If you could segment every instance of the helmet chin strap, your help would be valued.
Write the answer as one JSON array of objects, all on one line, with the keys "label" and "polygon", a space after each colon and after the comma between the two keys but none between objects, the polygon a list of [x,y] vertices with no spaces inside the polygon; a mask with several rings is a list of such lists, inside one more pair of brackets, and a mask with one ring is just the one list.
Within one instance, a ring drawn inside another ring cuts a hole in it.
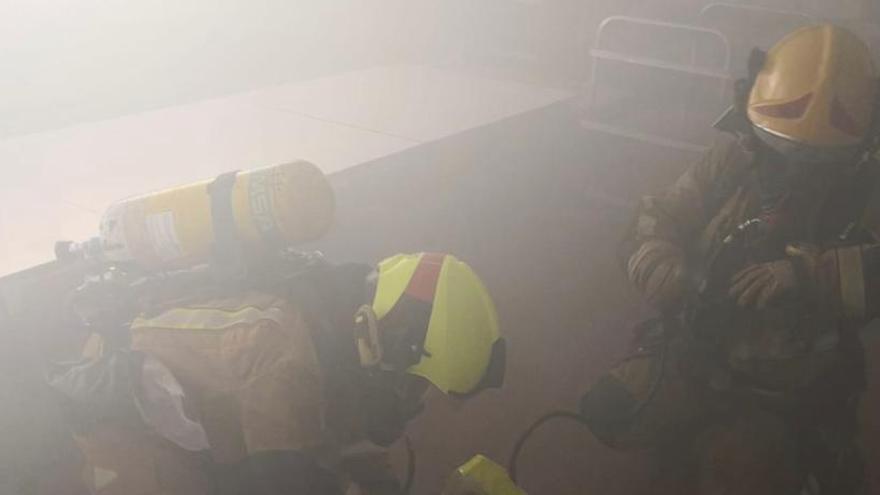
[{"label": "helmet chin strap", "polygon": [[355,314],[355,330],[354,335],[357,345],[360,364],[363,368],[375,368],[381,365],[383,355],[383,351],[379,336],[378,320],[373,308],[369,305],[362,305]]}]

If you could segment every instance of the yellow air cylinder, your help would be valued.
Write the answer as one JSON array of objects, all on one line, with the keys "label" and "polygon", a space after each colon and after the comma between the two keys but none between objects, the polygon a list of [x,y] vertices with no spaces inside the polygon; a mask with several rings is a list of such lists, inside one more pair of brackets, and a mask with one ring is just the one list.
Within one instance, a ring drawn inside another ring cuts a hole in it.
[{"label": "yellow air cylinder", "polygon": [[334,193],[324,174],[314,165],[304,160],[279,165],[222,175],[216,179],[198,182],[117,202],[108,209],[101,221],[100,242],[103,258],[116,262],[133,262],[147,269],[172,269],[185,268],[210,261],[220,245],[232,238],[246,253],[255,254],[314,240],[325,234],[331,225],[335,211]]}]

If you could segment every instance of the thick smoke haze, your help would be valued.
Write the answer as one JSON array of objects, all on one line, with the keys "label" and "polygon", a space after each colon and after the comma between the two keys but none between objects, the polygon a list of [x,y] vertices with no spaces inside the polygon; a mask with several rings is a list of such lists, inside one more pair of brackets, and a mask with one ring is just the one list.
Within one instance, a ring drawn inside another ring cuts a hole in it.
[{"label": "thick smoke haze", "polygon": [[[37,484],[50,471],[44,466],[74,458],[71,439],[44,393],[43,366],[49,358],[78,356],[81,336],[56,323],[69,317],[59,295],[32,283],[27,295],[43,303],[20,328],[10,324],[4,303],[25,300],[11,289],[23,270],[52,260],[55,240],[83,241],[97,234],[101,215],[113,201],[230,172],[305,158],[326,172],[338,198],[337,223],[312,249],[321,249],[332,261],[375,261],[397,252],[448,251],[469,262],[482,276],[497,305],[503,334],[510,341],[505,387],[460,404],[436,398],[410,431],[419,456],[415,494],[436,495],[449,472],[479,452],[504,462],[516,438],[534,419],[552,409],[573,409],[585,390],[627,349],[631,326],[646,315],[617,264],[618,242],[640,197],[671,183],[718,135],[711,125],[731,103],[733,82],[744,74],[751,48],[766,48],[798,26],[828,20],[851,28],[880,54],[878,7],[876,0],[321,0],[0,0],[0,453],[0,494],[6,495],[11,471]],[[643,493],[651,476],[642,459],[611,452],[575,424],[554,424],[533,437],[521,460],[522,483],[529,493],[563,495]],[[865,409],[868,455],[880,461],[880,367],[871,358],[871,388]],[[395,449],[398,472],[404,472],[403,448]]]},{"label": "thick smoke haze", "polygon": [[[102,210],[115,199],[217,174],[227,169],[256,166],[297,157],[314,159],[331,170],[400,150],[399,140],[413,134],[406,129],[374,129],[369,127],[401,115],[415,128],[441,120],[460,131],[476,122],[467,114],[481,114],[479,124],[531,107],[530,98],[511,96],[492,103],[491,98],[471,103],[481,85],[452,76],[452,82],[427,73],[348,77],[297,93],[296,100],[311,99],[305,117],[319,117],[309,124],[278,123],[278,118],[230,110],[230,104],[182,109],[114,122],[107,119],[364,70],[393,66],[452,67],[474,73],[491,71],[490,77],[537,83],[534,89],[576,86],[571,74],[584,64],[557,63],[564,52],[583,51],[576,19],[585,15],[584,6],[565,1],[551,9],[541,2],[491,2],[478,6],[466,1],[341,0],[301,1],[230,1],[147,2],[83,1],[9,1],[0,3],[0,134],[0,160],[5,174],[0,187],[0,274],[50,260],[53,241],[95,231]],[[321,119],[340,122],[350,128],[366,126],[372,143],[330,131]],[[290,145],[274,152],[265,128],[278,129],[273,138],[278,141],[286,124]],[[345,107],[361,114],[352,121],[334,109]],[[435,92],[441,90],[449,101],[440,108]],[[239,144],[240,154],[229,153],[230,138]],[[504,88],[481,88],[493,95]]]}]

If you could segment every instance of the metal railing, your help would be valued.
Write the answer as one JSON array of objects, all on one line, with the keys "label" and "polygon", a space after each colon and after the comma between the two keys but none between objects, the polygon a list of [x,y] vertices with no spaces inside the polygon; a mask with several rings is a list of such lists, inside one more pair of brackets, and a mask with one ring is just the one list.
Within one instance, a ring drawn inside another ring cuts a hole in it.
[{"label": "metal railing", "polygon": [[716,12],[729,12],[748,13],[765,18],[787,18],[798,21],[805,24],[811,24],[816,22],[815,18],[807,14],[781,9],[759,6],[726,2],[712,2],[703,7],[700,11],[699,15],[701,19],[707,17]]},{"label": "metal railing", "polygon": [[733,50],[732,68],[734,73],[745,73],[749,54],[755,48],[768,49],[787,34],[802,26],[814,24],[818,21],[809,15],[798,12],[752,5],[743,5],[727,2],[712,2],[703,7],[698,14],[698,23],[703,26],[717,30],[727,38]]},{"label": "metal railing", "polygon": [[[586,114],[581,123],[587,128],[657,145],[691,151],[702,151],[707,147],[705,142],[685,135],[684,128],[696,118],[705,122],[696,122],[708,128],[726,104],[729,93],[731,50],[729,42],[721,32],[711,28],[624,16],[615,16],[605,19],[600,25],[591,51],[592,66],[585,97]],[[667,102],[659,93],[654,101],[660,105],[652,110],[663,115],[665,132],[643,128],[637,106],[632,122],[608,121],[597,108],[603,92],[614,92],[618,99],[609,106],[622,108],[653,90],[652,81],[664,75],[682,83],[681,92],[686,93],[688,88],[708,87],[713,94],[711,108],[690,108],[691,101],[683,101],[668,107],[662,107]],[[627,82],[645,85],[628,93],[625,88],[613,83],[610,88],[603,85],[602,76],[609,64],[628,67],[630,71],[643,71],[642,77],[627,78]],[[679,38],[681,50],[671,53],[656,53],[656,45],[669,46],[664,38]],[[609,39],[619,27],[626,47],[617,49]],[[643,47],[631,46],[642,40]],[[707,51],[711,55],[700,59]]]}]

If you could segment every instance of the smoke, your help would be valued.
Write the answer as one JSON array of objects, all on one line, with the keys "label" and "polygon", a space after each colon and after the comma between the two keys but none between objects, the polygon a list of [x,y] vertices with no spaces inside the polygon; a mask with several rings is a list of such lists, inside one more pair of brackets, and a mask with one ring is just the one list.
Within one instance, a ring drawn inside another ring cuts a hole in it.
[{"label": "smoke", "polygon": [[[511,342],[509,381],[500,394],[483,396],[456,411],[434,401],[413,438],[427,450],[420,484],[440,480],[465,454],[479,450],[503,460],[510,441],[529,420],[551,407],[568,407],[625,343],[625,329],[637,315],[623,303],[626,290],[614,263],[616,239],[639,195],[667,183],[713,140],[712,123],[730,102],[731,81],[743,73],[745,57],[755,44],[767,47],[796,26],[830,18],[849,26],[875,46],[880,35],[867,1],[774,0],[710,4],[701,0],[0,0],[0,276],[53,259],[52,244],[60,239],[83,240],[96,234],[100,215],[112,201],[235,170],[306,158],[331,173],[340,198],[338,226],[321,247],[333,259],[375,259],[402,250],[449,250],[478,267],[497,302],[504,332]],[[626,492],[643,481],[619,461],[610,460],[581,432],[538,439],[524,475],[544,493]],[[3,345],[6,377],[14,382],[23,373],[14,363],[15,348]],[[42,406],[23,403],[14,421],[25,425]],[[31,384],[0,384],[0,390],[23,389]]]}]

